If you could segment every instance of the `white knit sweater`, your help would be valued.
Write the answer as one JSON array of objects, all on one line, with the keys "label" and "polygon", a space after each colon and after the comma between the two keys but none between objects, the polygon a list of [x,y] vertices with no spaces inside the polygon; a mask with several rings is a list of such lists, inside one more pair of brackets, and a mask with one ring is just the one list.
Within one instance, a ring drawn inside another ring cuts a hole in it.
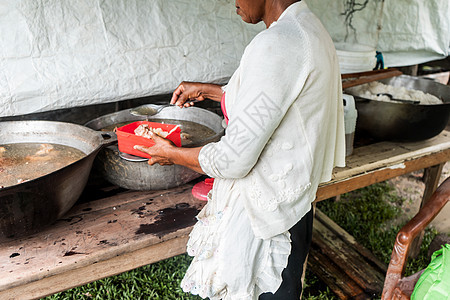
[{"label": "white knit sweater", "polygon": [[258,34],[246,48],[239,66],[226,87],[226,106],[229,122],[224,136],[219,142],[206,145],[200,152],[199,159],[202,170],[217,181],[234,179],[234,186],[241,191],[242,199],[256,237],[266,239],[285,232],[300,220],[311,208],[319,183],[331,180],[332,167],[345,165],[345,141],[341,82],[338,62],[333,43],[323,26],[302,1],[292,5],[267,29]]}]

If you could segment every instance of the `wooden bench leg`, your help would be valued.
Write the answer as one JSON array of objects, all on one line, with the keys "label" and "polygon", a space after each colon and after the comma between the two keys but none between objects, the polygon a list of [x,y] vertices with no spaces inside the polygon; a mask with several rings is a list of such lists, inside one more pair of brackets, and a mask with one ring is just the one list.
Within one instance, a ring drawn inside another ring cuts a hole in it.
[{"label": "wooden bench leg", "polygon": [[[425,189],[420,206],[420,209],[428,201],[438,186],[443,167],[444,167],[445,163],[442,163],[425,169],[424,174]],[[409,258],[416,258],[420,251],[420,247],[422,243],[424,235],[424,231],[422,231],[420,235],[415,239],[411,246],[409,254]]]}]

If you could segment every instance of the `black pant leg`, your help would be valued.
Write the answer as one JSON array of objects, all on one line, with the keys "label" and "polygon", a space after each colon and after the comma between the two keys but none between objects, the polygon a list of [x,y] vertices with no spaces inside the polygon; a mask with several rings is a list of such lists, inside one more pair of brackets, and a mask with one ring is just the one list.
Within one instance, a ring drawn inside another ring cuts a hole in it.
[{"label": "black pant leg", "polygon": [[303,266],[308,254],[311,242],[312,236],[313,219],[314,217],[312,208],[300,221],[289,230],[291,237],[291,253],[288,259],[288,264],[282,273],[282,284],[275,294],[271,293],[265,293],[259,296],[259,300],[299,300],[302,292],[302,284],[301,280],[303,272]]}]

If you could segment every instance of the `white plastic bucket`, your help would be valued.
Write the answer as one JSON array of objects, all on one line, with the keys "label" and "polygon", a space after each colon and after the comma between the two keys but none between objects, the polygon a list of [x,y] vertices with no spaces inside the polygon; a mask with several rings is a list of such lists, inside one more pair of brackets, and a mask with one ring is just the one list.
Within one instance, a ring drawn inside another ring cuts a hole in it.
[{"label": "white plastic bucket", "polygon": [[376,57],[376,52],[375,48],[369,46],[358,44],[350,44],[336,43],[335,46],[339,62],[341,74],[369,71],[373,70],[376,65],[377,60]]},{"label": "white plastic bucket", "polygon": [[343,94],[344,108],[345,135],[346,151],[346,156],[352,155],[353,149],[354,137],[355,133],[357,117],[357,112],[354,97],[347,94]]}]

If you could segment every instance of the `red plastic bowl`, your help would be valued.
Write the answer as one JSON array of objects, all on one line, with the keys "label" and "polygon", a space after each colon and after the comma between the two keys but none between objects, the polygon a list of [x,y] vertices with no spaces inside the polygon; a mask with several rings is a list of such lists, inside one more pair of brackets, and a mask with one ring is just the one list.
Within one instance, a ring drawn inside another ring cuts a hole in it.
[{"label": "red plastic bowl", "polygon": [[181,147],[181,138],[180,133],[181,131],[179,126],[171,124],[166,124],[144,121],[137,121],[121,127],[117,128],[116,132],[118,140],[118,145],[119,151],[140,157],[151,158],[148,154],[135,149],[134,148],[135,145],[142,145],[148,147],[154,146],[154,140],[140,136],[135,135],[134,132],[135,129],[142,124],[146,124],[153,128],[160,128],[164,131],[169,132],[177,127],[174,131],[169,134],[166,138],[172,141],[176,146]]}]

